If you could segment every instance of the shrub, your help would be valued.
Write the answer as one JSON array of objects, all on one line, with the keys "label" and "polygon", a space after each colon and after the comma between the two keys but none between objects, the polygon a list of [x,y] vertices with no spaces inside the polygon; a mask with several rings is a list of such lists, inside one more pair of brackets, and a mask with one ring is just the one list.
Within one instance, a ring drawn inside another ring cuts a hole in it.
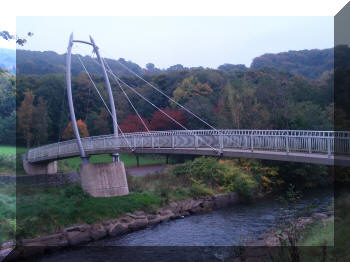
[{"label": "shrub", "polygon": [[205,195],[214,195],[214,194],[213,190],[205,186],[205,184],[204,184],[199,181],[193,180],[193,182],[191,186],[191,196],[193,197],[197,197]]},{"label": "shrub", "polygon": [[188,180],[194,179],[198,181],[202,181],[203,183],[212,187],[219,185],[222,185],[225,172],[226,172],[226,167],[218,162],[215,158],[209,157],[198,157],[193,162],[189,161],[183,164],[177,165],[172,169],[171,173],[175,176],[180,178],[181,177]]}]

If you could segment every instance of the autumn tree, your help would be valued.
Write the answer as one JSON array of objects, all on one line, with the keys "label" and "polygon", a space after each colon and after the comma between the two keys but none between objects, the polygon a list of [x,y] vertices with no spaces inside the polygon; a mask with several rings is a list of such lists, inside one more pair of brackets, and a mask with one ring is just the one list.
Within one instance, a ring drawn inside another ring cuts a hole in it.
[{"label": "autumn tree", "polygon": [[[140,119],[136,114],[129,114],[120,124],[119,126],[123,132],[138,132],[147,131]],[[143,118],[142,119],[143,121],[148,128],[149,128],[149,124],[147,120]]]},{"label": "autumn tree", "polygon": [[105,134],[110,134],[111,132],[111,127],[109,119],[112,119],[107,110],[102,109],[99,114],[98,114],[96,119],[94,122],[94,127],[97,132],[98,130],[98,134],[100,135]]},{"label": "autumn tree", "polygon": [[190,76],[186,78],[185,78],[179,87],[173,92],[173,96],[176,101],[180,103],[186,102],[187,100],[197,96],[205,96],[212,93],[213,91],[214,90],[210,87],[208,83],[202,83],[196,78],[198,77]]},{"label": "autumn tree", "polygon": [[[152,130],[159,130],[157,131],[166,130],[171,130],[182,129],[182,127],[168,117],[159,110],[156,110],[152,116],[150,124]],[[168,115],[182,125],[185,125],[186,121],[186,119],[183,115],[183,113],[179,110],[169,108],[163,109],[165,108],[160,109],[162,110]]]},{"label": "autumn tree", "polygon": [[33,103],[35,97],[33,93],[29,90],[27,90],[24,94],[24,99],[21,103],[20,107],[17,111],[17,125],[18,133],[22,134],[23,138],[25,139],[27,148],[29,148],[33,139],[33,120],[34,112],[35,108]]},{"label": "autumn tree", "polygon": [[49,124],[48,119],[49,121],[48,114],[48,110],[47,101],[44,100],[43,97],[39,97],[37,105],[35,107],[33,114],[33,135],[35,142],[39,145],[47,142],[48,136],[48,128]]},{"label": "autumn tree", "polygon": [[[73,129],[72,122],[70,121],[67,125],[63,132],[62,137],[65,140],[74,139],[75,137]],[[79,131],[80,137],[88,137],[89,135],[89,134],[86,123],[82,120],[80,118],[77,122],[78,129]]]}]

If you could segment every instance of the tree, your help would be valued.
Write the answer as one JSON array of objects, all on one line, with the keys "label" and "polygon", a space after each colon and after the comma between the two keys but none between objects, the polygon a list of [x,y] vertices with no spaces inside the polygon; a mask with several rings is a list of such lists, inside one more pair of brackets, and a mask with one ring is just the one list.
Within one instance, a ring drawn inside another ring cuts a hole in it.
[{"label": "tree", "polygon": [[210,94],[214,91],[213,90],[209,85],[208,83],[201,83],[196,76],[190,76],[186,78],[185,78],[179,87],[173,92],[173,96],[176,101],[180,103],[183,103],[187,101],[193,97],[200,96],[205,96]]},{"label": "tree", "polygon": [[95,129],[96,131],[99,135],[104,134],[110,134],[111,132],[110,126],[111,128],[111,126],[109,122],[109,118],[110,120],[111,118],[107,110],[101,110],[101,111],[98,115],[96,120],[94,122]]},{"label": "tree", "polygon": [[27,148],[29,148],[31,143],[33,139],[33,116],[35,108],[33,104],[35,96],[34,95],[30,90],[27,90],[24,94],[24,99],[21,104],[17,112],[17,126],[19,133],[23,134],[23,138],[25,139]]},{"label": "tree", "polygon": [[39,97],[37,106],[35,108],[33,118],[34,139],[39,145],[47,142],[48,134],[48,128],[49,124],[47,101],[46,101],[41,97]]},{"label": "tree", "polygon": [[[156,110],[152,116],[150,124],[152,130],[159,130],[157,131],[166,130],[171,130],[182,129],[182,127],[176,123],[167,116],[163,114],[159,109],[157,112]],[[168,115],[174,119],[183,126],[186,122],[186,120],[181,111],[179,110],[167,108],[165,109],[161,109]]]},{"label": "tree", "polygon": [[[67,125],[63,132],[62,137],[65,140],[74,139],[75,137],[72,125],[72,124],[71,120]],[[79,131],[80,137],[88,137],[89,135],[89,134],[86,123],[82,120],[80,118],[77,122],[78,129]]]},{"label": "tree", "polygon": [[[147,131],[139,117],[135,114],[130,114],[123,120],[119,126],[123,132],[138,132]],[[143,118],[142,119],[143,121],[148,128],[149,128],[149,124],[147,120]]]}]

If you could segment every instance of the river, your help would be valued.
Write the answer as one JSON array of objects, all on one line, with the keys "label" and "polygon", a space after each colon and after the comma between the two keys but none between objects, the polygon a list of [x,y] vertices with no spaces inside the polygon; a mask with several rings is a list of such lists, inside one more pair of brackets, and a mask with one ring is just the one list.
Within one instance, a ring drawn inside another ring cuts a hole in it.
[{"label": "river", "polygon": [[[244,245],[245,241],[255,239],[267,229],[283,223],[287,217],[291,217],[294,211],[287,208],[279,200],[262,200],[249,204],[243,204],[203,214],[190,216],[183,219],[174,220],[151,227],[122,236],[112,238],[108,238],[88,244],[83,247],[68,249],[43,256],[31,261],[49,262],[58,261],[78,262],[107,261],[202,261],[203,256],[206,261],[220,261],[232,254],[239,251],[237,246]],[[295,208],[299,216],[305,216],[314,212],[327,211],[329,206],[333,205],[334,200],[332,191],[328,190],[310,192],[304,195],[302,199]],[[186,260],[197,256],[198,259]]]}]

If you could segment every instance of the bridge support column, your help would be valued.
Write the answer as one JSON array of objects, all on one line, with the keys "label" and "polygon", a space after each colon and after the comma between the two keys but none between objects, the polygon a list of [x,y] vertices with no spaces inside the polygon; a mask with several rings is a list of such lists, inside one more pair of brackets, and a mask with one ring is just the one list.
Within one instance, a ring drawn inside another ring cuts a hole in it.
[{"label": "bridge support column", "polygon": [[128,186],[126,176],[126,174],[123,162],[112,162],[110,163],[84,163],[80,164],[79,171],[81,180],[81,184],[84,191],[94,197],[109,197],[125,195],[129,194]]},{"label": "bridge support column", "polygon": [[53,174],[57,173],[57,161],[53,161],[44,163],[31,163],[25,160],[23,160],[23,167],[26,173],[26,174],[30,175],[41,174]]}]

